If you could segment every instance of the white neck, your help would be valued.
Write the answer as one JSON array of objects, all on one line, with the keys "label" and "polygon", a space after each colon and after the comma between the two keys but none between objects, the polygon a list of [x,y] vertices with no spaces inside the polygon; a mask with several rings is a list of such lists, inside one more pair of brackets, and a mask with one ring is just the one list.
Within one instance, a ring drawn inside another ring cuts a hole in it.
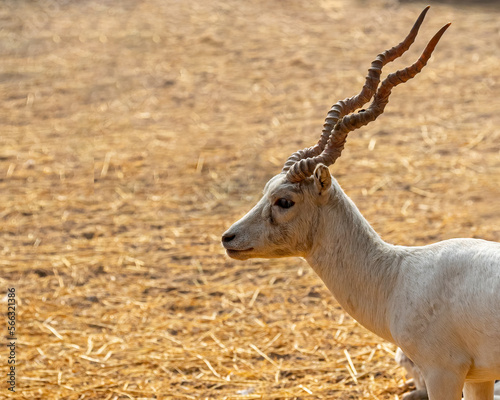
[{"label": "white neck", "polygon": [[389,299],[395,284],[399,269],[402,253],[394,246],[388,244],[383,241],[364,218],[354,204],[340,188],[334,181],[334,194],[329,204],[325,204],[318,228],[315,242],[311,251],[305,258],[326,285],[339,303],[347,312],[363,326],[386,340],[394,342],[389,330],[388,309]]}]

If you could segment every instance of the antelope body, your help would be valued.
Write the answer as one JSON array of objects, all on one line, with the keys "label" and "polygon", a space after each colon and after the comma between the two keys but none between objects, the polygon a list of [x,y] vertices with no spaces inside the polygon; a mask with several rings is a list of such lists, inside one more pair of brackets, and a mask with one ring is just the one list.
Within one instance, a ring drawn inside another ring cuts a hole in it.
[{"label": "antelope body", "polygon": [[[348,133],[376,119],[383,111],[393,87],[414,77],[425,65],[441,36],[449,25],[445,25],[429,43],[420,58],[411,66],[390,75],[379,85],[382,67],[404,53],[413,42],[428,8],[420,16],[406,39],[397,46],[378,55],[372,63],[362,91],[357,95],[336,103],[328,113],[320,140],[315,146],[294,153],[284,165],[282,172],[271,179],[264,188],[263,197],[252,210],[222,235],[222,243],[230,257],[241,260],[250,258],[303,257],[320,277],[343,308],[362,325],[381,337],[399,346],[418,367],[422,374],[431,400],[459,400],[464,389],[465,400],[492,400],[494,380],[500,377],[500,244],[476,239],[453,239],[422,247],[394,246],[383,241],[364,218],[330,173],[328,167],[340,156]],[[373,97],[373,101],[368,109],[352,113]]]}]

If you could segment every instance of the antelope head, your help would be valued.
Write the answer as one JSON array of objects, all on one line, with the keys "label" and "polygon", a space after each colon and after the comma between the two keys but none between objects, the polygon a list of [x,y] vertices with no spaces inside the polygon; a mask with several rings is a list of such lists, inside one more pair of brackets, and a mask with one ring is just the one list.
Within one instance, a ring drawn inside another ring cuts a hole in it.
[{"label": "antelope head", "polygon": [[[242,260],[250,258],[270,258],[294,256],[306,257],[314,242],[316,228],[321,221],[323,208],[334,206],[336,194],[339,189],[328,169],[341,155],[348,133],[373,121],[383,112],[392,89],[399,84],[407,81],[419,73],[426,64],[439,40],[450,24],[443,26],[430,41],[417,61],[410,66],[389,75],[380,84],[380,77],[383,66],[401,56],[413,43],[429,7],[425,7],[407,37],[398,45],[378,55],[371,64],[363,87],[359,94],[334,104],[327,115],[320,138],[316,145],[293,153],[285,163],[281,172],[270,180],[265,186],[261,200],[241,219],[231,226],[222,236],[222,243],[228,255],[233,258]],[[354,112],[373,98],[372,102],[367,109]]]}]

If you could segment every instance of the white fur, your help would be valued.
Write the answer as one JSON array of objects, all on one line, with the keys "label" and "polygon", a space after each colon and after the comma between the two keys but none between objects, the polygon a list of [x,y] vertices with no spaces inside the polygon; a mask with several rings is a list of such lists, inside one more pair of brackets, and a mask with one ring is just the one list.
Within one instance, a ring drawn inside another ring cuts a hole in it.
[{"label": "white fur", "polygon": [[[345,194],[324,165],[319,164],[313,176],[299,183],[289,183],[283,173],[272,178],[266,186],[263,197],[254,208],[223,235],[223,244],[230,256],[237,259],[295,256],[304,257],[326,285],[342,307],[363,326],[390,342],[397,344],[416,364],[424,377],[431,400],[459,400],[464,389],[466,400],[493,400],[493,382],[500,377],[500,243],[474,239],[454,239],[420,247],[394,246],[383,241],[363,217],[354,204]],[[291,199],[295,204],[286,210],[279,206],[279,198]]]}]

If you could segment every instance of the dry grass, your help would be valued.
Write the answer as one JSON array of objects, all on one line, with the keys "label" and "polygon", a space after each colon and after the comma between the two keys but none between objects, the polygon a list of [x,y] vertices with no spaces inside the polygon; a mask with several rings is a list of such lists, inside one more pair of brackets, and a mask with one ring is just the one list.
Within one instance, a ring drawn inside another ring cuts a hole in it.
[{"label": "dry grass", "polygon": [[[329,105],[358,91],[373,56],[402,39],[425,4],[417,2],[324,0],[310,1],[130,1],[13,0],[2,2],[0,13],[0,93],[2,98],[0,148],[1,288],[16,287],[19,301],[18,392],[11,396],[2,382],[1,397],[29,399],[389,399],[401,394],[403,375],[393,361],[393,348],[358,326],[339,306],[304,262],[297,259],[236,262],[226,258],[219,243],[220,234],[253,204],[267,179],[278,171],[289,153],[315,142]],[[373,125],[353,134],[333,173],[373,226],[389,242],[416,245],[462,235],[500,241],[500,123],[500,53],[499,8],[476,2],[472,5],[434,4],[411,53],[389,70],[412,62],[434,32],[448,20],[453,22],[423,74],[395,91],[385,114]],[[7,355],[1,352],[3,374]]]}]

